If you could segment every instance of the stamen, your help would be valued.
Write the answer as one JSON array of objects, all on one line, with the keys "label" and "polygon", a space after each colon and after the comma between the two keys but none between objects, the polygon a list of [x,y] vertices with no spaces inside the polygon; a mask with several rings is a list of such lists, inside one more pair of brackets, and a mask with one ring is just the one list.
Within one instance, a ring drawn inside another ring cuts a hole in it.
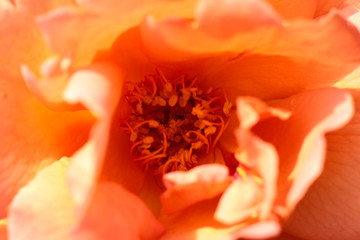
[{"label": "stamen", "polygon": [[198,156],[208,153],[215,145],[224,131],[228,124],[231,107],[225,92],[223,96],[218,94],[218,89],[207,89],[205,92],[196,86],[197,77],[191,78],[185,75],[177,79],[167,79],[161,71],[157,70],[155,74],[146,76],[142,82],[136,83],[128,83],[128,90],[125,98],[132,110],[131,116],[123,122],[123,127],[130,135],[130,153],[134,160],[143,166],[145,171],[150,171],[154,174],[163,174],[170,171],[191,169],[198,164]]}]

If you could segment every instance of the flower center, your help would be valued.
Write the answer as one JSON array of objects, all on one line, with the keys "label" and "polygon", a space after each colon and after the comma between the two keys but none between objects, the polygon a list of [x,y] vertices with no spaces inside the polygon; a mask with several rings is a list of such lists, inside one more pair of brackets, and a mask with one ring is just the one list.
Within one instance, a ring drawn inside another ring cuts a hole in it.
[{"label": "flower center", "polygon": [[140,163],[143,167],[145,171],[150,171],[155,175],[177,170],[187,170],[192,168],[198,164],[198,157],[202,154],[206,153],[215,146],[229,122],[229,112],[232,106],[225,93],[221,88],[214,89],[210,88],[206,90],[200,89],[196,84],[197,77],[191,78],[187,76],[183,76],[177,79],[167,79],[159,70],[154,74],[146,76],[142,82],[137,83],[127,82],[128,91],[125,98],[131,109],[131,114],[124,122],[124,126],[130,137],[130,153],[134,160]]}]

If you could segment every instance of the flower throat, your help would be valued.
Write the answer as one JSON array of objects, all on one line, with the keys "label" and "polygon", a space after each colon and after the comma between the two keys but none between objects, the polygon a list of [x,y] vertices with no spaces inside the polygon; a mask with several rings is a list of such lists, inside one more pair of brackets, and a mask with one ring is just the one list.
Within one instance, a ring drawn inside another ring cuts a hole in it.
[{"label": "flower throat", "polygon": [[124,127],[130,136],[130,153],[134,161],[139,162],[143,167],[145,171],[150,171],[156,175],[178,170],[188,170],[199,164],[197,159],[201,154],[208,153],[216,144],[229,122],[229,112],[232,106],[225,93],[222,89],[209,89],[203,90],[196,86],[196,82],[197,78],[190,78],[187,76],[183,76],[177,79],[169,80],[159,71],[154,74],[145,76],[144,80],[138,83],[128,82],[127,84],[128,90],[125,98],[131,109],[131,114],[124,122]]}]

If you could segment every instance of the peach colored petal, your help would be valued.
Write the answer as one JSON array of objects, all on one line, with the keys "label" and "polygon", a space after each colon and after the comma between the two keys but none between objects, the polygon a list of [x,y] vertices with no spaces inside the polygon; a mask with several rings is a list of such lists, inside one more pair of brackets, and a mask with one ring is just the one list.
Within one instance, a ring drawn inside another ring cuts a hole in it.
[{"label": "peach colored petal", "polygon": [[[253,95],[264,99],[286,97],[302,90],[324,86],[334,83],[354,69],[360,60],[360,48],[359,33],[355,27],[350,24],[338,14],[334,13],[324,18],[313,20],[299,20],[283,26],[274,23],[271,28],[260,25],[251,31],[244,32],[225,38],[216,37],[212,36],[213,28],[210,32],[198,23],[203,19],[196,19],[192,21],[181,19],[171,19],[164,21],[156,22],[150,18],[145,19],[142,25],[141,30],[146,53],[155,61],[165,68],[171,66],[172,71],[181,72],[190,70],[199,73],[201,83],[223,88],[229,92],[233,100],[239,95]],[[219,26],[226,19],[218,18]],[[217,31],[223,31],[220,27]]]},{"label": "peach colored petal", "polygon": [[[208,240],[215,240],[219,239],[228,240],[237,239],[243,236],[249,237],[252,229],[263,230],[262,232],[258,232],[257,234],[261,233],[265,236],[270,237],[277,235],[280,229],[278,224],[274,222],[261,222],[264,224],[255,225],[253,229],[252,227],[246,223],[242,223],[230,226],[227,226],[216,221],[213,216],[218,200],[219,199],[214,199],[201,202],[182,211],[178,214],[175,214],[171,216],[164,214],[160,216],[160,220],[165,224],[166,231],[160,240],[176,240],[185,239]],[[248,226],[250,229],[246,230]]]},{"label": "peach colored petal", "polygon": [[73,237],[77,240],[92,240],[115,239],[127,239],[131,240],[144,239],[158,239],[164,230],[163,226],[159,223],[146,206],[137,196],[130,193],[119,185],[112,183],[101,183],[97,190],[91,205],[84,220],[78,228],[74,230]]},{"label": "peach colored petal", "polygon": [[318,0],[309,0],[305,1],[301,0],[265,0],[270,3],[283,18],[288,19],[301,18],[299,17],[306,18],[313,18],[317,7],[317,4]]},{"label": "peach colored petal", "polygon": [[296,236],[303,238],[315,238],[320,240],[331,239],[358,239],[360,235],[359,223],[360,219],[360,194],[358,186],[360,166],[358,157],[360,153],[359,139],[360,101],[360,91],[356,89],[350,91],[355,100],[355,114],[352,120],[342,129],[327,134],[326,139],[328,143],[324,171],[317,181],[313,184],[309,191],[298,205],[286,227],[286,231]]},{"label": "peach colored petal", "polygon": [[[325,88],[302,93],[274,103],[274,106],[284,108],[290,110],[293,114],[289,120],[282,122],[273,120],[263,121],[253,129],[256,134],[266,141],[271,143],[276,147],[280,160],[278,186],[279,184],[278,197],[278,204],[286,206],[287,209],[292,209],[303,196],[309,187],[322,171],[325,151],[325,142],[324,135],[326,132],[334,130],[344,125],[351,117],[353,113],[351,97],[345,91],[329,88]],[[287,214],[280,211],[279,214]]]},{"label": "peach colored petal", "polygon": [[[64,93],[64,99],[70,103],[77,104],[81,103],[95,115],[99,118],[92,130],[88,142],[73,156],[73,160],[69,169],[68,181],[77,209],[79,216],[82,216],[88,205],[90,198],[94,192],[95,185],[95,181],[99,178],[100,174],[106,154],[111,130],[113,116],[120,98],[123,76],[121,71],[114,65],[107,63],[95,63],[85,68],[77,70],[70,78],[68,86]],[[122,169],[125,171],[131,171],[131,169]],[[120,141],[118,144],[122,144]]]},{"label": "peach colored petal", "polygon": [[[130,2],[114,1],[108,1],[80,1],[77,7],[71,6],[58,8],[38,18],[37,21],[43,32],[45,38],[52,49],[63,57],[71,57],[73,60],[73,67],[81,67],[91,62],[99,51],[108,49],[113,44],[117,37],[127,30],[140,23],[145,15],[150,12],[157,16],[162,17],[170,15],[172,13],[178,16],[189,16],[189,12],[193,9],[194,1],[190,0],[174,1],[164,4],[160,1],[154,1],[158,4],[151,4],[152,1],[142,5],[143,1],[134,1]],[[108,10],[114,13],[114,9],[116,14],[111,14]]]},{"label": "peach colored petal", "polygon": [[11,0],[13,1],[15,6],[18,10],[29,14],[34,16],[39,15],[56,8],[61,6],[74,4],[72,0]]},{"label": "peach colored petal", "polygon": [[233,234],[233,237],[239,238],[258,239],[267,239],[270,237],[276,236],[276,235],[280,234],[281,228],[280,224],[278,222],[270,221],[265,221],[263,222],[258,222],[251,225],[235,234]]},{"label": "peach colored petal", "polygon": [[19,188],[23,186],[28,180],[32,178],[39,169],[51,163],[51,157],[59,158],[63,156],[69,156],[79,149],[87,140],[90,129],[94,122],[94,118],[88,111],[74,112],[55,112],[48,109],[40,102],[31,95],[23,82],[2,74],[0,81],[0,93],[2,106],[0,110],[0,116],[1,120],[0,129],[1,134],[0,143],[1,147],[0,152],[1,160],[0,187],[1,191],[0,206],[0,217],[6,216],[6,207]]},{"label": "peach colored petal", "polygon": [[0,222],[0,240],[6,240],[8,239],[7,235],[8,237],[7,230],[7,220],[5,219],[1,219]]},{"label": "peach colored petal", "polygon": [[164,175],[163,180],[166,190],[161,196],[160,198],[164,209],[167,214],[172,214],[198,202],[213,198],[222,193],[230,183],[228,168],[225,166],[217,164],[208,164],[204,165],[201,165],[192,169],[187,172],[176,171]]},{"label": "peach colored petal", "polygon": [[341,9],[347,6],[348,5],[354,5],[359,3],[359,0],[317,0],[318,4],[317,9],[315,15],[318,16],[325,14],[331,10],[332,9],[336,8]]},{"label": "peach colored petal", "polygon": [[232,37],[233,36],[240,33],[245,33],[253,30],[259,27],[272,27],[275,25],[279,24],[280,20],[273,10],[265,2],[257,0],[247,0],[241,1],[225,0],[220,3],[215,0],[200,0],[194,17],[199,20],[196,23],[198,28],[206,32],[211,36],[222,38]]},{"label": "peach colored petal", "polygon": [[76,221],[73,210],[73,204],[70,193],[65,182],[65,176],[68,163],[68,159],[64,158],[41,170],[33,180],[27,185],[19,191],[11,205],[9,211],[8,224],[9,238],[18,240],[39,239],[47,240],[54,239],[70,239],[67,237],[70,229]]},{"label": "peach colored petal", "polygon": [[235,153],[237,160],[242,164],[254,170],[262,180],[261,184],[263,185],[263,201],[259,210],[260,219],[268,219],[270,215],[276,195],[276,184],[278,172],[278,153],[273,145],[263,140],[251,132],[252,128],[261,122],[267,119],[275,119],[280,122],[284,121],[290,117],[289,112],[278,108],[274,108],[267,106],[264,102],[252,97],[239,97],[237,101],[237,112],[240,125],[235,133],[239,147]]},{"label": "peach colored petal", "polygon": [[42,65],[41,70],[42,79],[39,79],[28,67],[23,65],[21,69],[25,82],[30,91],[45,105],[50,109],[59,110],[67,110],[72,108],[69,105],[65,103],[62,95],[67,83],[67,79],[69,74],[67,73],[70,62],[66,59],[60,59],[55,57],[51,57],[45,61]]},{"label": "peach colored petal", "polygon": [[222,196],[220,200],[214,216],[215,219],[225,224],[229,225],[237,223],[246,219],[257,213],[258,209],[260,208],[259,205],[263,196],[261,186],[260,188],[259,184],[252,180],[234,180]]},{"label": "peach colored petal", "polygon": [[0,22],[2,23],[0,27],[0,33],[1,37],[0,42],[0,50],[1,54],[0,59],[0,73],[5,73],[9,75],[18,77],[18,81],[20,81],[20,64],[26,64],[30,66],[30,68],[35,68],[45,59],[48,54],[48,50],[45,46],[38,28],[33,20],[24,14],[16,10],[12,4],[8,1],[0,1]]}]

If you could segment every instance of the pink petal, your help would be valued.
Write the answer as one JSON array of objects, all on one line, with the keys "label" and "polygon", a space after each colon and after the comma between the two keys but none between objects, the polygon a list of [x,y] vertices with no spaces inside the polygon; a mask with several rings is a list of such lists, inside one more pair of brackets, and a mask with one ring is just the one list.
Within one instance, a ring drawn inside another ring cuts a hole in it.
[{"label": "pink petal", "polygon": [[171,214],[187,207],[201,201],[213,198],[223,192],[230,183],[229,174],[227,167],[217,164],[208,164],[204,165],[201,165],[192,169],[187,172],[182,172],[178,171],[169,173],[164,175],[163,179],[166,190],[161,196],[162,206],[167,214]]},{"label": "pink petal", "polygon": [[115,239],[150,239],[158,239],[164,230],[161,224],[159,223],[146,206],[138,197],[130,193],[119,185],[112,183],[100,183],[90,207],[86,214],[86,216],[80,226],[74,231],[73,236],[75,240],[92,240]]},{"label": "pink petal", "polygon": [[18,240],[39,239],[66,239],[69,231],[76,221],[73,209],[73,204],[70,193],[66,185],[65,176],[68,163],[68,159],[62,159],[40,171],[34,179],[27,185],[19,191],[11,205],[9,211],[8,224],[9,238]]}]

